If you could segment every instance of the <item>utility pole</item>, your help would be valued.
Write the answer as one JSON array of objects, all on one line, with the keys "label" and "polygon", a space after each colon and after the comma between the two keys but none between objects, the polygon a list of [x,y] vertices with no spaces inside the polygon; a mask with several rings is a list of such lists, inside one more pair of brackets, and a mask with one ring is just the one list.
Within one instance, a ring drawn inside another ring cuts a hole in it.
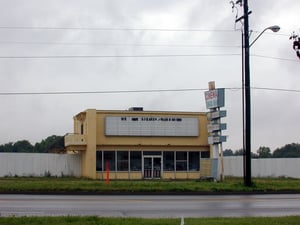
[{"label": "utility pole", "polygon": [[[243,20],[242,39],[242,91],[243,99],[242,97],[243,125],[243,148],[244,152],[243,157],[243,162],[244,182],[245,186],[252,186],[251,175],[251,95],[250,90],[251,92],[250,75],[250,48],[258,39],[265,31],[270,30],[277,33],[280,29],[280,27],[276,25],[270,26],[264,29],[250,44],[249,41],[249,15],[251,12],[248,8],[248,0],[237,0],[236,2],[232,1],[230,2],[232,5],[232,9],[236,9],[235,5],[238,4],[243,7],[244,15],[238,18],[236,17],[235,23]],[[294,39],[295,37],[293,34],[289,39]],[[300,38],[299,40],[299,47],[300,49]],[[294,46],[293,45],[294,49],[299,48]]]},{"label": "utility pole", "polygon": [[248,0],[244,0],[243,6],[244,8],[244,61],[245,71],[244,75],[245,89],[245,97],[244,95],[245,101],[245,165],[245,175],[244,180],[245,186],[250,186],[252,185],[251,176],[251,95],[250,90],[251,92],[250,85],[250,56],[249,35],[249,17]]}]

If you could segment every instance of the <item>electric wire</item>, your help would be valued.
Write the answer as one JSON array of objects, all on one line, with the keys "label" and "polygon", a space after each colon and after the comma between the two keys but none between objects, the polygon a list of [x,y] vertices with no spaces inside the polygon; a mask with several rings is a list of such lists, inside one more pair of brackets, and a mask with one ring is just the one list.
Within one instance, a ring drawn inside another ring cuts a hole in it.
[{"label": "electric wire", "polygon": [[86,58],[144,58],[173,57],[215,57],[234,56],[238,56],[241,54],[237,53],[221,53],[217,54],[163,54],[135,55],[44,55],[36,56],[32,55],[16,56],[0,56],[0,59],[67,59],[71,58],[75,59]]},{"label": "electric wire", "polygon": [[236,32],[235,30],[217,29],[201,29],[197,28],[193,29],[175,28],[140,28],[112,27],[59,27],[39,26],[0,26],[0,29],[17,30],[70,30],[91,31],[148,31],[169,32]]},{"label": "electric wire", "polygon": [[179,92],[198,91],[203,91],[208,89],[194,88],[189,88],[191,89],[185,88],[187,89],[158,89],[138,90],[126,90],[106,91],[67,91],[47,92],[0,92],[0,96],[7,95],[72,95],[91,94],[115,94],[134,93],[151,93],[158,92],[156,93],[165,92]]},{"label": "electric wire", "polygon": [[[213,54],[151,54],[145,55],[142,54],[138,55],[35,55],[37,56],[31,55],[23,55],[25,56],[17,55],[13,56],[5,55],[0,55],[0,59],[84,59],[93,58],[97,59],[106,58],[166,58],[187,57],[214,57],[237,56],[241,56],[241,54],[239,53],[217,53]],[[299,63],[299,60],[287,58],[284,58],[268,56],[263,55],[251,54],[252,57],[256,57],[261,58],[276,60],[285,61],[295,62]]]},{"label": "electric wire", "polygon": [[[240,32],[240,30],[238,29],[217,29],[185,28],[141,28],[119,27],[61,27],[39,26],[0,26],[0,29],[13,30],[69,30],[90,31],[148,31],[169,32],[218,32],[233,33]],[[266,32],[266,34],[282,36],[290,36],[290,34],[278,33]],[[251,30],[251,32],[256,33],[260,33],[260,31],[255,30]]]},{"label": "electric wire", "polygon": [[251,54],[251,56],[256,57],[270,59],[277,60],[286,61],[290,61],[299,63],[299,60],[293,59],[283,58],[277,57],[267,56],[255,54]]},{"label": "electric wire", "polygon": [[181,47],[186,48],[184,47],[191,48],[195,48],[193,47],[200,48],[241,48],[241,46],[239,45],[208,45],[188,44],[150,44],[144,43],[146,44],[140,43],[141,44],[133,43],[101,43],[93,42],[95,43],[83,42],[40,42],[34,41],[36,42],[22,41],[0,41],[0,44],[5,44],[32,45],[55,45],[76,46],[113,46],[120,47],[118,46],[135,47]]},{"label": "electric wire", "polygon": [[275,88],[259,87],[251,87],[251,89],[258,90],[274,91],[285,92],[289,92],[300,93],[300,89],[291,89]]},{"label": "electric wire", "polygon": [[[133,90],[122,90],[100,91],[56,91],[50,92],[52,91],[44,92],[0,92],[0,96],[9,96],[40,95],[76,95],[97,94],[114,94],[135,93],[152,93],[173,92],[182,92],[207,91],[207,88],[184,88],[180,89],[155,89]],[[251,89],[255,90],[274,91],[281,92],[285,92],[300,93],[300,89],[284,89],[280,88],[260,87],[251,87]],[[234,91],[238,90],[242,90],[242,88],[240,87],[233,87],[229,88],[223,88],[226,90]]]}]

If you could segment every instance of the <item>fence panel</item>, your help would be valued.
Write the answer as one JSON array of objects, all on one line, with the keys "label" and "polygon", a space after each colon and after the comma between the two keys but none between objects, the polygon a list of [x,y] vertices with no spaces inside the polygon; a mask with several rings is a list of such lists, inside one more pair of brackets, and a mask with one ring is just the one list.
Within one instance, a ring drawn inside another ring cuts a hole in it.
[{"label": "fence panel", "polygon": [[36,153],[0,153],[0,177],[9,176],[81,176],[81,154],[54,154],[42,153],[44,154]]},{"label": "fence panel", "polygon": [[[300,173],[297,171],[300,171],[300,158],[270,158],[266,159],[251,159],[251,171],[252,177],[279,177],[283,176],[287,177],[300,178]],[[243,156],[231,156],[229,157],[224,157],[224,172],[226,176],[230,176],[241,177],[243,176]]]}]

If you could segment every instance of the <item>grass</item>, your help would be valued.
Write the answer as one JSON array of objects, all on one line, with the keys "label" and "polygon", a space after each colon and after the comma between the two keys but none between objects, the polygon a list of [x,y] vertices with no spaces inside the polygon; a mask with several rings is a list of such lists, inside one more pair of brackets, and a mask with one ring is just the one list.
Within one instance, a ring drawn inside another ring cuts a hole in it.
[{"label": "grass", "polygon": [[253,179],[253,187],[245,187],[242,178],[226,178],[224,182],[192,181],[149,180],[129,181],[111,181],[109,185],[104,181],[80,178],[62,177],[63,178],[45,177],[40,178],[32,177],[8,177],[6,178],[0,178],[0,192],[3,193],[15,192],[13,193],[24,192],[41,192],[45,193],[49,192],[64,193],[88,192],[93,193],[117,193],[121,192],[132,193],[165,193],[169,192],[174,193],[180,193],[207,192],[211,193],[234,192],[282,192],[300,192],[300,179],[284,178],[259,178]]},{"label": "grass", "polygon": [[[265,192],[269,191],[276,192],[281,191],[300,192],[300,179],[282,178],[259,178],[253,179],[254,183],[252,187],[245,187],[242,178],[226,178],[224,182],[190,181],[143,180],[135,181],[111,181],[109,185],[104,181],[79,178],[64,177],[60,178],[48,177],[37,178],[33,177],[9,177],[5,178],[0,178],[0,193],[22,193],[26,192],[31,193],[45,193],[49,192],[64,193],[80,193],[84,192],[95,193],[120,193],[124,192],[135,193],[143,192],[160,193],[191,193],[198,192],[213,193],[233,192],[237,193],[250,192]],[[180,224],[180,218],[174,219],[170,218],[152,219],[130,218],[105,218],[94,216],[83,216],[39,217],[1,217],[0,211],[0,224],[11,225],[38,225],[68,225],[70,224],[79,225],[83,224],[88,225],[171,225]],[[289,216],[287,217],[274,217],[228,218],[185,218],[185,225],[253,225],[288,225],[299,224],[300,216]]]},{"label": "grass", "polygon": [[[61,217],[0,217],[0,224],[11,225],[24,225],[22,224],[31,225],[70,225],[68,224],[77,225],[140,225],[178,225],[181,223],[181,219],[152,219],[130,218],[104,218],[93,216],[84,217],[72,216],[65,216]],[[254,225],[294,225],[299,224],[300,216],[290,216],[288,217],[278,217],[274,218],[264,217],[238,218],[184,218],[185,225]]]}]

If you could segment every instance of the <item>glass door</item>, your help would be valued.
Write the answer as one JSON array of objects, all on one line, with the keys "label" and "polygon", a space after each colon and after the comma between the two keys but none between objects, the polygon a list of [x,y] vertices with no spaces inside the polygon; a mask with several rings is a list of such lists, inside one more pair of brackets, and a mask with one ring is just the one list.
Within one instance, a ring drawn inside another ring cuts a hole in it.
[{"label": "glass door", "polygon": [[153,178],[152,177],[152,157],[144,157],[144,178],[149,179]]},{"label": "glass door", "polygon": [[144,172],[144,178],[147,179],[157,179],[161,178],[161,160],[162,162],[161,156],[144,156],[143,160]]},{"label": "glass door", "polygon": [[161,157],[154,157],[152,158],[153,162],[153,178],[161,178]]}]

